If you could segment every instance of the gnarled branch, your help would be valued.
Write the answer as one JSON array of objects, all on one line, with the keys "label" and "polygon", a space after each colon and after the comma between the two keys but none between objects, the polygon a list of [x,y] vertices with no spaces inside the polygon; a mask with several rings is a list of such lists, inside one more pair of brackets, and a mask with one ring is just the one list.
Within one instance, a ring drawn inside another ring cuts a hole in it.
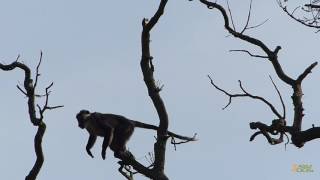
[{"label": "gnarled branch", "polygon": [[22,63],[18,62],[19,56],[17,58],[13,63],[6,65],[0,63],[0,69],[6,71],[10,71],[16,68],[23,70],[25,74],[24,85],[24,91],[21,87],[17,86],[22,93],[27,96],[28,100],[28,105],[29,115],[30,119],[34,126],[38,126],[38,129],[34,139],[34,143],[35,151],[37,159],[33,167],[25,179],[28,180],[35,180],[40,171],[44,161],[44,157],[42,149],[42,139],[46,129],[46,125],[43,121],[44,115],[45,110],[58,108],[64,106],[59,106],[49,107],[48,104],[49,94],[48,90],[52,85],[46,88],[46,101],[44,106],[41,110],[38,105],[40,115],[39,119],[36,114],[35,101],[36,96],[35,91],[39,75],[39,68],[41,63],[42,57],[42,51],[36,72],[36,80],[33,85],[33,80],[31,76],[31,72],[30,68],[26,65]]},{"label": "gnarled branch", "polygon": [[[316,33],[320,31],[320,1],[310,1],[310,3],[309,4],[305,4],[301,6],[295,7],[292,11],[288,9],[287,3],[282,0],[277,0],[278,2],[279,7],[291,18],[296,21],[305,26],[317,29]],[[299,17],[294,13],[300,9],[303,14],[307,14],[305,15],[301,15],[301,17]]]},{"label": "gnarled branch", "polygon": [[[281,96],[273,81],[272,81],[277,91],[281,101],[284,111],[283,116],[281,116],[269,102],[260,97],[253,96],[244,90],[240,83],[240,87],[244,93],[242,94],[231,94],[222,89],[215,85],[210,77],[211,83],[214,87],[225,94],[229,96],[229,102],[226,107],[230,104],[233,97],[242,97],[246,96],[251,98],[258,99],[262,101],[270,107],[273,112],[278,118],[278,119],[273,120],[271,127],[259,122],[249,124],[252,129],[259,129],[259,131],[255,133],[251,136],[250,140],[253,140],[257,135],[262,134],[265,136],[270,144],[277,144],[282,142],[283,135],[286,135],[285,132],[289,132],[291,135],[291,139],[293,144],[298,147],[303,147],[304,142],[308,141],[312,139],[319,138],[320,133],[317,128],[305,131],[301,131],[301,127],[304,114],[303,113],[304,108],[303,107],[302,98],[303,94],[302,87],[302,82],[311,71],[317,64],[317,62],[313,63],[302,72],[296,79],[289,76],[283,71],[282,67],[279,62],[278,58],[278,54],[282,46],[278,46],[273,50],[272,50],[266,46],[263,42],[257,39],[237,31],[230,27],[229,22],[229,18],[226,11],[224,7],[217,3],[204,0],[198,0],[205,5],[210,9],[217,9],[222,15],[224,19],[224,27],[229,33],[235,37],[247,42],[260,48],[266,55],[266,56],[271,63],[279,79],[288,85],[293,89],[292,99],[294,110],[294,117],[292,126],[286,126],[285,113],[285,107]],[[269,134],[278,134],[280,131],[280,137],[277,139],[271,138]],[[310,135],[309,137],[306,137],[305,134]],[[248,54],[257,57],[257,55]]]},{"label": "gnarled branch", "polygon": [[239,83],[240,89],[244,92],[241,94],[233,94],[229,93],[224,90],[220,88],[213,82],[212,78],[208,75],[209,78],[212,85],[218,90],[222,92],[228,96],[229,96],[229,100],[228,104],[222,109],[228,108],[227,107],[231,104],[232,98],[239,97],[248,97],[254,99],[260,100],[261,101],[268,106],[271,110],[278,118],[283,119],[283,118],[273,105],[268,101],[265,98],[258,96],[253,95],[246,91],[242,85],[241,81],[239,79]]},{"label": "gnarled branch", "polygon": [[163,87],[163,85],[159,85],[155,80],[153,75],[155,68],[152,61],[153,59],[150,52],[150,33],[153,28],[157,23],[164,12],[165,7],[168,1],[169,0],[161,0],[158,8],[156,12],[150,20],[143,19],[142,24],[143,28],[141,38],[142,51],[142,55],[140,64],[143,75],[144,81],[148,91],[148,95],[149,95],[158,114],[159,120],[159,128],[157,131],[157,135],[156,142],[154,145],[154,162],[152,163],[152,167],[146,167],[141,164],[135,160],[134,156],[122,157],[121,158],[120,166],[119,170],[128,180],[132,177],[123,171],[124,165],[131,165],[133,169],[142,174],[152,179],[159,180],[168,180],[168,177],[166,176],[164,171],[166,146],[167,140],[170,136],[189,141],[193,141],[196,140],[195,137],[191,138],[190,137],[182,136],[176,134],[168,131],[169,121],[168,115],[163,101],[159,94]]}]

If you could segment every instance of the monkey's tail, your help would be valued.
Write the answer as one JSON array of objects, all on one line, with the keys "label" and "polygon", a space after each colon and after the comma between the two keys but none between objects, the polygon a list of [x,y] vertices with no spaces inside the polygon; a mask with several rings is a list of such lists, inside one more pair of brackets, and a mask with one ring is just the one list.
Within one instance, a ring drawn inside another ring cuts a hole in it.
[{"label": "monkey's tail", "polygon": [[[130,120],[134,123],[135,127],[143,128],[146,129],[150,129],[157,130],[160,128],[154,125],[144,123],[137,121]],[[189,137],[176,134],[170,131],[168,131],[168,135],[173,137],[176,138],[183,140],[190,141],[196,141],[197,139],[195,138],[196,133],[194,136],[194,137]]]}]

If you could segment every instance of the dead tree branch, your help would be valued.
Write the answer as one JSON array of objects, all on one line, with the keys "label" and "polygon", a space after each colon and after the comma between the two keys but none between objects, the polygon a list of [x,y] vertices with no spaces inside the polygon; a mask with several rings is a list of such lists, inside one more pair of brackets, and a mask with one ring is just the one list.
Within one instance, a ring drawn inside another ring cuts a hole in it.
[{"label": "dead tree branch", "polygon": [[157,135],[156,142],[154,145],[154,161],[151,166],[147,167],[136,161],[133,155],[119,158],[123,161],[119,162],[120,166],[119,171],[123,176],[130,180],[133,179],[133,175],[132,171],[127,169],[126,166],[131,166],[133,169],[149,178],[156,180],[167,180],[169,179],[165,174],[164,170],[165,164],[166,144],[169,137],[173,137],[187,141],[196,141],[195,137],[188,137],[179,135],[168,131],[169,121],[168,115],[163,101],[159,94],[163,87],[160,83],[156,82],[153,74],[155,69],[153,62],[152,63],[153,58],[150,52],[150,33],[153,28],[157,23],[164,12],[165,7],[168,1],[169,0],[161,0],[158,8],[156,12],[150,20],[144,19],[143,18],[142,25],[143,28],[141,38],[142,51],[142,55],[140,64],[143,75],[144,81],[148,91],[148,95],[149,95],[158,114],[159,120],[159,128],[157,131]]},{"label": "dead tree branch", "polygon": [[[282,47],[278,46],[273,50],[269,48],[260,40],[244,34],[240,32],[235,31],[230,25],[229,17],[224,7],[217,3],[204,0],[199,0],[202,4],[206,5],[210,9],[216,9],[222,14],[224,21],[224,26],[227,31],[236,38],[238,38],[248,43],[256,46],[262,50],[267,58],[271,63],[279,79],[289,86],[293,89],[292,99],[294,110],[294,117],[292,126],[286,126],[285,111],[285,107],[281,96],[278,89],[276,88],[277,92],[280,97],[284,112],[283,116],[281,116],[271,103],[260,97],[254,96],[248,93],[242,86],[240,81],[240,87],[244,94],[231,94],[220,88],[214,84],[212,79],[209,77],[212,85],[218,90],[229,96],[229,102],[227,106],[231,103],[231,99],[234,97],[242,97],[246,96],[254,99],[258,99],[262,101],[270,107],[272,111],[278,118],[273,120],[271,125],[269,126],[259,122],[254,123],[250,123],[250,129],[259,129],[259,131],[255,133],[251,136],[250,140],[253,140],[257,135],[262,134],[264,135],[270,144],[277,144],[283,142],[283,137],[287,131],[291,136],[291,140],[294,145],[301,148],[304,144],[306,142],[316,138],[320,138],[320,131],[317,132],[320,128],[313,128],[303,131],[301,129],[302,121],[304,116],[303,111],[304,110],[302,100],[303,93],[302,88],[302,82],[311,71],[317,64],[317,62],[315,62],[308,67],[296,78],[290,77],[284,72],[282,67],[279,62],[278,57],[278,53]],[[276,139],[271,137],[270,134],[275,135],[279,134],[280,132],[280,137]],[[306,133],[308,136],[307,138]]]},{"label": "dead tree branch", "polygon": [[286,108],[281,94],[278,88],[274,82],[271,76],[269,74],[269,77],[273,85],[276,90],[282,105],[283,111],[283,113],[282,118],[285,119],[286,117]]},{"label": "dead tree branch", "polygon": [[[309,4],[305,4],[301,6],[296,7],[291,11],[292,10],[288,10],[288,5],[287,7],[288,2],[281,0],[277,0],[278,2],[279,7],[291,18],[296,21],[305,26],[317,29],[316,33],[320,31],[320,1],[315,0],[311,1],[310,2]],[[295,12],[299,10],[297,9],[302,10],[298,12],[303,15],[295,15]],[[302,17],[297,17],[300,16]]]},{"label": "dead tree branch", "polygon": [[253,95],[247,92],[242,85],[242,83],[239,79],[239,83],[240,89],[241,89],[243,93],[241,94],[233,94],[229,93],[217,86],[209,75],[208,76],[212,85],[218,90],[222,92],[228,96],[229,96],[229,101],[228,103],[223,109],[227,108],[231,103],[232,102],[232,98],[239,97],[248,97],[250,98],[259,100],[268,106],[271,110],[279,119],[283,119],[283,118],[273,105],[268,101],[265,98],[258,96]]},{"label": "dead tree branch", "polygon": [[253,57],[262,58],[268,58],[268,56],[265,56],[253,54],[249,51],[247,50],[228,50],[231,52],[244,52],[248,54]]},{"label": "dead tree branch", "polygon": [[45,104],[42,109],[38,105],[40,115],[39,119],[36,114],[35,101],[36,96],[35,91],[38,79],[39,73],[39,68],[41,63],[42,57],[42,51],[39,62],[37,67],[36,74],[36,80],[33,85],[33,80],[31,76],[31,72],[30,68],[26,65],[22,63],[18,62],[19,56],[13,63],[6,65],[0,63],[0,69],[6,71],[10,71],[16,68],[23,70],[25,74],[24,85],[24,91],[21,87],[17,86],[20,91],[25,95],[26,95],[28,99],[28,103],[29,117],[34,126],[38,126],[38,129],[34,139],[34,146],[37,159],[33,167],[29,173],[24,180],[35,180],[40,171],[44,161],[44,157],[42,149],[42,140],[46,129],[46,125],[43,120],[45,111],[57,108],[64,107],[62,106],[54,106],[52,107],[48,106],[49,93],[48,91],[52,84],[46,88],[46,100]]}]

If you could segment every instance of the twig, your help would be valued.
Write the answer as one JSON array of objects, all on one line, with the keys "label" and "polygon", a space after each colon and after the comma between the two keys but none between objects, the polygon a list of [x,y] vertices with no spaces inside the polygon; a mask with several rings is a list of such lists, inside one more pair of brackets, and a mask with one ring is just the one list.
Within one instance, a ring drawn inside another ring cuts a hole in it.
[{"label": "twig", "polygon": [[253,57],[262,58],[270,58],[267,56],[257,55],[253,54],[247,50],[228,50],[231,52],[244,52],[248,54]]},{"label": "twig", "polygon": [[250,26],[246,28],[247,30],[256,28],[261,26],[266,23],[269,19],[267,19],[262,22],[256,25],[252,26]]},{"label": "twig", "polygon": [[245,95],[254,99],[257,99],[263,102],[268,106],[269,106],[272,111],[277,117],[281,119],[283,117],[278,112],[274,106],[268,101],[262,97],[258,96],[252,95],[246,91],[242,85],[241,81],[239,79],[239,85],[241,89],[245,94]]},{"label": "twig", "polygon": [[252,0],[250,0],[250,4],[248,14],[246,23],[243,29],[240,33],[241,34],[243,34],[247,28],[248,27],[251,15],[252,4]]},{"label": "twig", "polygon": [[197,133],[195,133],[193,137],[187,140],[182,140],[178,142],[177,143],[174,136],[171,136],[171,144],[173,144],[176,152],[177,147],[176,149],[176,145],[187,143],[191,141],[195,141],[196,139]]},{"label": "twig", "polygon": [[[312,22],[310,18],[305,18],[305,20],[300,19],[295,16],[294,15],[295,11],[300,8],[300,6],[296,7],[291,13],[288,11],[287,7],[282,4],[281,1],[282,0],[278,0],[278,4],[281,9],[290,17],[294,20],[305,26],[317,29],[320,29],[320,25],[319,27],[318,23],[320,20],[319,14],[315,15],[313,13],[314,10],[311,8],[310,13],[311,11],[312,17]],[[307,4],[303,6],[305,6],[306,7],[311,7],[311,6]],[[316,8],[316,9],[319,13],[319,9]],[[319,32],[319,30],[315,31],[318,32]]]},{"label": "twig", "polygon": [[273,85],[276,90],[281,102],[283,109],[283,114],[282,118],[285,119],[286,119],[286,109],[283,99],[279,90],[273,80],[271,76],[269,74],[269,77]]},{"label": "twig", "polygon": [[222,109],[224,109],[230,105],[232,100],[232,98],[237,97],[250,97],[250,98],[259,100],[266,104],[277,117],[281,119],[282,117],[278,112],[274,106],[268,101],[262,97],[253,95],[247,92],[242,85],[241,81],[239,79],[239,84],[240,88],[243,92],[243,94],[233,94],[229,93],[226,91],[217,86],[213,81],[212,79],[208,74],[208,78],[209,78],[212,85],[218,90],[222,92],[228,96],[229,96],[229,101],[227,105]]},{"label": "twig", "polygon": [[19,54],[16,59],[15,62],[19,62],[18,61],[20,57],[20,54]]},{"label": "twig", "polygon": [[236,31],[236,28],[234,23],[232,14],[229,4],[228,0],[227,1],[228,10],[230,17],[233,28],[234,31]]},{"label": "twig", "polygon": [[226,106],[222,108],[223,110],[227,108],[231,103],[232,101],[232,97],[234,97],[247,96],[243,94],[231,94],[226,91],[223,89],[222,89],[215,84],[213,80],[210,76],[211,75],[207,75],[210,80],[210,83],[218,90],[222,92],[229,97],[229,100]]},{"label": "twig", "polygon": [[38,64],[36,68],[36,77],[34,85],[35,88],[37,86],[39,75],[40,77],[39,70],[42,60],[42,58],[43,54],[41,50],[40,55],[40,56]]},{"label": "twig", "polygon": [[26,97],[27,95],[27,93],[18,85],[15,86],[19,89],[17,90],[20,90]]}]

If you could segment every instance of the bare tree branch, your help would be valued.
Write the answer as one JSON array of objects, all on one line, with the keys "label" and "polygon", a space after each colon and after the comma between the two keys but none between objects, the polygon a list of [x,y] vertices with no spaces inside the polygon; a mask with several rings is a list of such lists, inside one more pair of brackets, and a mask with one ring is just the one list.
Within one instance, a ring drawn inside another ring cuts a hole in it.
[{"label": "bare tree branch", "polygon": [[315,62],[312,64],[307,68],[306,68],[304,72],[300,75],[299,76],[297,79],[297,81],[301,83],[308,74],[312,72],[311,71],[318,63],[319,62]]},{"label": "bare tree branch", "polygon": [[[165,161],[166,145],[168,137],[173,137],[187,141],[195,141],[197,138],[193,137],[182,136],[169,131],[168,132],[169,120],[168,115],[166,110],[165,105],[159,93],[162,90],[163,86],[159,81],[155,81],[154,74],[155,67],[153,63],[153,58],[150,52],[150,33],[153,28],[157,23],[164,12],[165,7],[168,1],[169,0],[161,0],[158,9],[150,20],[144,18],[142,22],[142,26],[143,28],[141,37],[142,55],[140,63],[141,68],[143,75],[144,81],[148,91],[148,95],[149,95],[157,112],[159,119],[159,125],[157,131],[157,135],[156,142],[154,145],[154,159],[151,165],[147,167],[138,162],[130,152],[125,153],[129,155],[118,157],[122,160],[118,163],[120,164],[119,172],[125,177],[130,180],[134,179],[133,178],[133,174],[138,173],[142,174],[151,179],[158,180],[169,180],[164,171]],[[131,171],[131,167],[132,167],[136,172]]]},{"label": "bare tree branch", "polygon": [[286,117],[286,109],[283,99],[279,90],[273,80],[271,76],[269,74],[269,77],[273,85],[277,92],[281,102],[283,110],[283,114],[282,118],[285,119]]},{"label": "bare tree branch", "polygon": [[22,92],[26,97],[27,95],[27,94],[19,85],[15,86],[18,88],[20,92]]},{"label": "bare tree branch", "polygon": [[42,56],[42,52],[41,54],[39,64],[38,64],[36,72],[36,80],[35,84],[33,84],[33,80],[31,77],[31,71],[29,67],[22,63],[18,62],[20,56],[17,57],[16,61],[10,64],[6,65],[0,63],[0,69],[4,70],[5,71],[10,71],[16,69],[14,68],[18,68],[24,71],[25,75],[24,84],[24,91],[20,86],[16,86],[23,94],[27,96],[28,100],[28,105],[29,115],[30,119],[34,126],[38,126],[38,129],[34,139],[34,145],[36,156],[36,161],[33,167],[29,173],[25,178],[25,180],[35,180],[41,169],[44,162],[44,157],[42,147],[42,139],[46,129],[46,125],[43,121],[43,114],[46,109],[48,109],[48,97],[49,95],[48,90],[51,86],[48,88],[46,88],[46,102],[44,108],[41,110],[40,106],[38,104],[37,106],[39,110],[40,115],[40,119],[36,115],[35,97],[37,96],[35,93],[35,89],[36,87],[39,74],[39,69],[41,62]]},{"label": "bare tree branch", "polygon": [[38,64],[36,68],[36,77],[34,85],[35,88],[37,86],[39,75],[40,77],[39,70],[42,60],[43,54],[41,50],[40,55],[40,56]]},{"label": "bare tree branch", "polygon": [[234,23],[232,14],[230,6],[228,0],[227,0],[227,4],[228,10],[230,17],[231,23],[233,27],[233,31],[234,29],[236,32],[236,28]]},{"label": "bare tree branch", "polygon": [[231,52],[244,52],[248,54],[253,57],[262,58],[270,58],[267,56],[257,55],[253,54],[247,50],[228,50]]},{"label": "bare tree branch", "polygon": [[247,30],[257,28],[263,25],[267,22],[268,22],[269,19],[267,19],[262,22],[256,25],[250,26],[246,28]]},{"label": "bare tree branch", "polygon": [[240,33],[243,34],[247,28],[248,27],[251,15],[252,5],[252,0],[250,0],[250,4],[248,14],[246,23],[243,29]]},{"label": "bare tree branch", "polygon": [[[294,145],[298,147],[303,147],[304,143],[310,140],[320,137],[320,128],[314,128],[304,131],[301,130],[301,127],[304,114],[303,111],[304,110],[302,100],[303,93],[302,88],[302,82],[305,78],[317,64],[317,62],[313,63],[300,74],[297,79],[295,79],[289,76],[283,71],[282,67],[279,62],[278,58],[278,54],[281,49],[281,46],[277,46],[274,50],[269,49],[263,42],[257,39],[241,33],[236,31],[230,27],[229,22],[229,18],[225,9],[219,4],[214,2],[210,2],[206,0],[199,0],[202,4],[206,5],[210,9],[217,9],[222,15],[224,19],[224,26],[227,31],[233,36],[249,43],[258,47],[265,52],[275,71],[280,80],[281,80],[288,85],[293,88],[292,100],[294,108],[294,117],[292,126],[286,126],[285,113],[285,106],[281,95],[279,90],[275,85],[272,79],[271,80],[273,84],[276,89],[281,101],[284,113],[282,117],[271,103],[260,97],[249,94],[242,86],[240,81],[240,87],[244,93],[242,94],[231,94],[222,89],[215,85],[210,77],[211,83],[216,89],[220,91],[229,96],[229,102],[227,106],[231,103],[232,97],[242,97],[247,96],[252,98],[261,100],[270,107],[273,112],[278,118],[272,121],[272,125],[268,126],[262,123],[258,122],[254,123],[250,123],[251,129],[259,129],[259,131],[255,133],[251,136],[250,140],[253,140],[257,135],[262,134],[264,135],[270,144],[277,144],[283,142],[283,137],[287,131],[291,136],[291,140]],[[280,133],[280,138],[273,138],[268,134],[276,135]],[[238,51],[246,52],[250,55],[255,57],[259,55],[253,55],[248,51],[242,50]],[[286,7],[282,6],[287,13]],[[309,137],[305,136],[305,134],[310,135]],[[265,56],[259,56],[262,58]]]},{"label": "bare tree branch", "polygon": [[171,137],[171,144],[173,144],[176,151],[176,145],[178,145],[190,142],[191,141],[195,141],[196,139],[197,133],[195,133],[193,137],[188,139],[180,140],[182,141],[176,142],[176,141],[174,136]]},{"label": "bare tree branch", "polygon": [[261,101],[268,106],[271,110],[277,117],[281,119],[283,118],[273,105],[268,101],[262,97],[253,95],[247,92],[242,85],[241,81],[239,79],[239,84],[240,88],[243,92],[243,94],[233,94],[229,93],[226,91],[222,89],[215,84],[210,76],[208,75],[209,78],[212,85],[218,90],[222,92],[228,96],[229,96],[229,101],[227,105],[222,109],[224,109],[230,105],[232,100],[232,98],[237,97],[249,97],[253,99],[256,99]]},{"label": "bare tree branch", "polygon": [[159,94],[159,89],[156,85],[153,75],[154,67],[150,60],[153,58],[150,54],[150,32],[155,25],[158,21],[163,13],[167,0],[161,0],[159,7],[157,11],[152,18],[148,22],[145,18],[142,23],[143,29],[141,38],[142,46],[142,56],[140,65],[143,73],[144,80],[148,90],[148,93],[157,111],[159,118],[160,122],[159,124],[159,128],[157,132],[157,141],[154,146],[155,156],[155,162],[153,170],[157,175],[159,180],[161,179],[166,180],[168,179],[164,173],[165,159],[166,144],[168,136],[167,137],[168,125],[169,121],[165,106],[163,101]]},{"label": "bare tree branch", "polygon": [[[310,1],[310,4],[307,4],[301,5],[305,7],[300,7],[302,6],[295,7],[290,13],[289,11],[286,4],[288,3],[281,1],[283,0],[277,0],[279,6],[289,17],[303,25],[309,27],[317,29],[316,33],[320,31],[320,24],[319,26],[320,20],[320,6],[319,1]],[[305,14],[304,16],[303,14],[300,18],[294,15],[295,13],[298,9],[302,10],[301,13]],[[309,13],[309,16],[305,16],[308,15]]]}]

